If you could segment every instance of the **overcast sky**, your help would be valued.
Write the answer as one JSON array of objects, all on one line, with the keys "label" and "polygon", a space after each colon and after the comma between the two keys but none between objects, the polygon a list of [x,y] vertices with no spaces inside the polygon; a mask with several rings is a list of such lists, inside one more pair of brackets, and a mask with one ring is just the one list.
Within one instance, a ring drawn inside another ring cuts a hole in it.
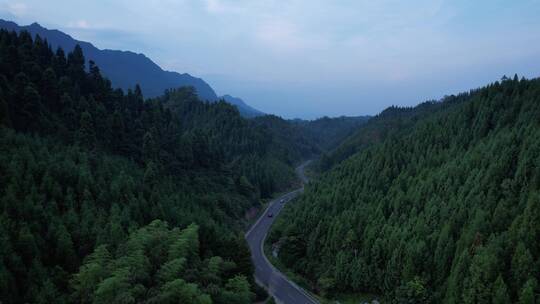
[{"label": "overcast sky", "polygon": [[499,79],[503,74],[530,77],[540,76],[540,0],[407,0],[201,0],[99,0],[85,1],[63,0],[0,0],[0,17],[25,25],[36,21],[47,28],[57,28],[80,40],[88,41],[100,48],[130,50],[145,54],[165,69],[188,73],[203,78],[220,94],[229,94],[243,98],[249,104],[263,111],[287,117],[313,118],[323,116],[376,114],[390,105],[410,105],[477,87]]}]

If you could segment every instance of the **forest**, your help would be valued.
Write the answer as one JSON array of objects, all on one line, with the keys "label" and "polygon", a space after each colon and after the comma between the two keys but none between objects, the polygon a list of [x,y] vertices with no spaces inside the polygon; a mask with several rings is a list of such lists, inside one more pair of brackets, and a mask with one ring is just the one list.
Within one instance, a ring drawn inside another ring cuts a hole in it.
[{"label": "forest", "polygon": [[23,31],[19,34],[2,30],[0,34],[0,297],[2,303],[247,303],[266,295],[254,282],[249,250],[243,235],[247,223],[245,216],[247,209],[261,207],[261,200],[296,183],[293,167],[304,159],[319,153],[321,148],[303,129],[279,117],[242,118],[235,107],[223,101],[201,102],[191,87],[169,89],[160,97],[145,100],[138,85],[127,92],[112,87],[110,81],[102,76],[94,62],[86,60],[79,45],[67,53],[63,49],[52,50],[47,41]]},{"label": "forest", "polygon": [[139,85],[125,91],[113,87],[94,62],[86,59],[79,45],[72,50],[54,49],[41,37],[0,30],[0,303],[250,303],[265,299],[267,293],[254,282],[254,271],[244,233],[248,225],[247,211],[263,207],[262,201],[299,184],[293,168],[304,160],[318,158],[312,166],[317,176],[294,203],[286,205],[266,240],[279,246],[278,258],[285,267],[306,279],[314,291],[326,297],[346,293],[380,294],[388,303],[509,303],[532,304],[540,302],[540,79],[506,78],[479,89],[406,108],[390,107],[374,117],[324,117],[313,121],[287,120],[270,114],[249,119],[242,117],[236,107],[224,101],[202,102],[192,87],[169,88],[159,97],[145,98]]},{"label": "forest", "polygon": [[322,176],[306,187],[305,193],[296,203],[288,205],[272,229],[268,242],[279,244],[279,259],[288,268],[308,280],[315,291],[327,296],[350,292],[380,294],[388,303],[539,303],[540,285],[540,79],[519,79],[515,76],[463,94],[448,96],[441,101],[424,103],[415,108],[390,108],[368,122],[336,149],[325,154],[318,163]]},{"label": "forest", "polygon": [[359,128],[370,120],[371,116],[366,116],[348,117],[344,116],[332,118],[326,116],[310,121],[298,119],[292,121],[296,126],[300,128],[309,139],[318,146],[319,150],[318,157],[320,153],[330,151],[334,148],[339,145]]},{"label": "forest", "polygon": [[[443,102],[427,101],[414,107],[401,107],[391,106],[372,118],[363,120],[363,123],[354,128],[345,136],[335,144],[326,149],[322,150],[320,157],[318,157],[312,166],[315,171],[319,173],[327,171],[344,160],[361,150],[365,147],[381,141],[387,137],[400,131],[409,128],[418,120],[425,116],[430,115],[453,104],[453,102],[446,100],[449,102]],[[452,98],[455,102],[458,97],[454,96]]]},{"label": "forest", "polygon": [[[264,130],[251,130],[232,107],[223,103],[207,104],[197,101],[191,89],[181,89],[167,92],[165,99],[144,101],[138,86],[125,94],[120,90],[114,90],[91,61],[86,69],[84,56],[78,47],[67,55],[60,49],[53,53],[47,42],[26,33],[17,34],[1,31],[0,36],[0,119],[1,124],[0,183],[0,278],[0,295],[4,303],[121,302],[173,302],[182,297],[194,298],[192,303],[231,303],[223,297],[251,298],[255,289],[248,250],[240,231],[245,209],[258,204],[258,198],[272,192],[275,186],[289,181],[273,180],[271,163],[262,167],[270,172],[253,184],[243,175],[234,170],[228,160],[237,152],[239,158],[272,159],[273,144],[246,146],[234,151],[245,138],[265,137]],[[162,252],[173,251],[177,243],[191,253],[183,262],[175,261],[172,256],[162,261],[153,256],[156,240],[166,240]],[[231,117],[227,125],[206,125],[196,122],[210,115]],[[174,281],[156,277],[160,269],[170,268],[184,281]],[[294,159],[274,159],[280,166],[276,170],[292,171],[287,165]],[[211,281],[201,275],[202,269],[211,265],[216,270]],[[239,293],[229,284],[243,286]],[[180,241],[189,232],[190,242]],[[182,289],[170,289],[174,285],[182,285]],[[125,250],[126,246],[134,247],[137,251]],[[141,268],[141,261],[147,264],[148,268]],[[226,248],[237,248],[236,253]]]}]

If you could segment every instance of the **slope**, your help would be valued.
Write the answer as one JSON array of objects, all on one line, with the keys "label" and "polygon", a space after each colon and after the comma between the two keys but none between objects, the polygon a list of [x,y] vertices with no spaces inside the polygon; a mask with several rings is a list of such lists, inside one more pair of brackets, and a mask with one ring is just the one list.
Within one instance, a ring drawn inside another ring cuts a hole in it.
[{"label": "slope", "polygon": [[76,44],[80,45],[84,53],[88,60],[93,60],[100,68],[105,76],[111,80],[113,87],[119,87],[126,91],[133,88],[137,84],[139,84],[144,95],[148,97],[154,97],[162,94],[166,89],[175,88],[183,86],[191,86],[195,88],[199,97],[204,100],[216,101],[218,98],[214,91],[204,80],[192,76],[186,73],[182,74],[163,70],[151,60],[142,54],[138,54],[128,51],[106,50],[101,50],[97,48],[90,43],[73,39],[72,37],[58,30],[49,30],[36,23],[26,26],[20,26],[13,22],[6,21],[0,19],[0,27],[7,30],[19,32],[23,30],[28,31],[32,36],[39,35],[42,39],[46,39],[53,49],[60,47],[66,50],[73,50]]},{"label": "slope", "polygon": [[264,115],[266,114],[248,105],[241,99],[237,97],[234,97],[230,95],[224,95],[220,97],[220,98],[231,104],[236,106],[241,114],[245,117],[251,118]]},{"label": "slope", "polygon": [[382,293],[390,300],[400,303],[532,303],[538,291],[540,256],[540,128],[540,79],[520,80],[515,77],[448,99],[439,106],[439,110],[410,122],[407,128],[389,127],[388,135],[365,147],[330,170],[318,181],[309,185],[299,202],[290,206],[279,219],[269,241],[281,240],[280,259],[286,265],[311,280],[314,288],[324,294],[347,292],[363,292]]},{"label": "slope", "polygon": [[136,302],[140,303],[167,302],[227,303],[252,301],[256,290],[248,248],[240,231],[245,225],[244,214],[249,208],[260,205],[259,199],[294,181],[292,164],[300,160],[299,148],[292,142],[273,141],[275,134],[241,117],[236,108],[223,102],[209,103],[201,101],[190,87],[170,90],[162,97],[145,100],[138,85],[126,94],[112,87],[95,64],[87,64],[82,49],[78,45],[66,57],[62,49],[54,53],[49,45],[25,31],[19,34],[0,30],[0,295],[3,303]]},{"label": "slope", "polygon": [[326,151],[321,156],[312,166],[315,169],[320,172],[324,172],[337,165],[344,160],[372,144],[380,142],[389,136],[396,133],[409,128],[417,121],[426,115],[430,115],[446,108],[458,102],[463,96],[459,95],[457,96],[450,96],[440,102],[432,101],[425,102],[415,107],[389,107],[377,115],[364,120],[346,136],[339,141],[333,148]]},{"label": "slope", "polygon": [[367,123],[370,118],[369,116],[364,116],[352,117],[343,116],[334,118],[324,117],[308,121],[298,119],[291,121],[296,124],[320,147],[322,151],[327,151],[335,148],[361,126],[366,123]]}]

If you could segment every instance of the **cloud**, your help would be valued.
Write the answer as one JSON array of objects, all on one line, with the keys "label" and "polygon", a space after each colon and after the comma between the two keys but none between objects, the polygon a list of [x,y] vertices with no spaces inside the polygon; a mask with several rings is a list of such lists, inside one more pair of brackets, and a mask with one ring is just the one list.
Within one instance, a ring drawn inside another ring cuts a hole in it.
[{"label": "cloud", "polygon": [[531,59],[540,54],[539,0],[493,1],[487,5],[481,1],[417,0],[406,1],[396,0],[287,0],[102,0],[84,1],[62,0],[0,0],[0,11],[4,17],[27,24],[36,21],[49,27],[62,29],[82,40],[88,40],[100,47],[131,50],[143,53],[168,69],[199,74],[216,74],[225,75],[229,81],[209,79],[216,90],[241,96],[270,112],[285,113],[292,103],[277,104],[279,100],[292,100],[309,108],[313,103],[328,104],[326,110],[368,112],[373,113],[386,105],[420,101],[424,96],[435,97],[458,89],[466,89],[510,73],[536,75],[540,65]]},{"label": "cloud", "polygon": [[306,44],[298,30],[298,29],[293,23],[281,20],[274,20],[260,25],[255,33],[256,39],[267,47],[279,51],[293,51],[302,49],[306,47]]},{"label": "cloud", "polygon": [[220,13],[226,11],[226,9],[223,5],[221,1],[217,0],[206,0],[204,1],[206,10],[211,13]]},{"label": "cloud", "polygon": [[240,12],[242,10],[242,6],[237,5],[240,4],[235,2],[235,3],[222,0],[204,0],[204,7],[206,11],[213,14],[236,13]]},{"label": "cloud", "polygon": [[68,27],[78,29],[90,29],[91,27],[87,20],[82,19],[81,20],[73,21],[75,22],[70,22],[68,25]]},{"label": "cloud", "polygon": [[11,14],[17,17],[21,17],[27,14],[29,9],[28,5],[22,2],[13,2],[15,3],[11,3],[5,4],[5,10]]}]

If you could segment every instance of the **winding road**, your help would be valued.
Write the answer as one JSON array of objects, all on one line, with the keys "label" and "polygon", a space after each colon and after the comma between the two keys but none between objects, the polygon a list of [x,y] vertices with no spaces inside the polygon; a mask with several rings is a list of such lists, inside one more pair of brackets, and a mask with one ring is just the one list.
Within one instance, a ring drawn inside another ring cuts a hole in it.
[{"label": "winding road", "polygon": [[[269,206],[257,221],[246,234],[246,238],[250,248],[253,262],[255,266],[255,278],[258,284],[264,287],[273,296],[277,303],[286,304],[318,304],[319,302],[300,287],[291,281],[271,264],[264,254],[263,245],[268,232],[275,219],[285,204],[279,202],[282,200],[289,201],[298,195],[303,191],[303,185],[302,187],[286,194],[270,202]],[[296,171],[303,184],[307,183],[308,181],[304,173],[304,169],[310,162],[309,160],[298,167]],[[271,217],[267,216],[270,212],[273,216]]]}]

